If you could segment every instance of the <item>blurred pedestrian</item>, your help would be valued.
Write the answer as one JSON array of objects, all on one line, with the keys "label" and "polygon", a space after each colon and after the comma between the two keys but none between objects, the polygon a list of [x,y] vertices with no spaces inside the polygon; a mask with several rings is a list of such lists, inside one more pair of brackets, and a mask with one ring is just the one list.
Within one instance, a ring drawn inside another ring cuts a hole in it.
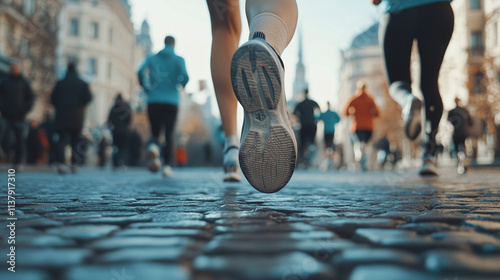
[{"label": "blurred pedestrian", "polygon": [[113,142],[113,156],[112,154],[114,168],[125,168],[125,157],[127,154],[127,150],[129,133],[132,117],[131,115],[132,113],[130,105],[125,101],[120,93],[116,97],[113,105],[110,111],[108,119],[108,126],[111,130]]},{"label": "blurred pedestrian", "polygon": [[170,166],[173,160],[173,133],[177,117],[180,95],[178,86],[185,87],[189,80],[185,65],[185,62],[183,58],[175,54],[174,50],[175,46],[175,39],[171,36],[167,36],[164,41],[165,48],[155,55],[149,57],[145,60],[138,73],[139,81],[141,85],[148,95],[148,115],[150,123],[152,136],[147,149],[148,167],[150,171],[155,172],[161,169],[160,152],[160,143],[159,141],[161,128],[165,128],[165,145],[163,151],[164,168],[163,166],[163,176],[172,176],[172,170]]},{"label": "blurred pedestrian", "polygon": [[26,160],[28,164],[38,164],[47,163],[49,154],[50,147],[49,140],[46,133],[45,129],[39,125],[36,121],[32,120],[29,125],[29,131],[27,139],[27,160]]},{"label": "blurred pedestrian", "polygon": [[141,165],[143,158],[143,140],[140,135],[136,130],[132,128],[129,132],[129,141],[128,150],[127,161],[127,165],[130,166],[136,167]]},{"label": "blurred pedestrian", "polygon": [[10,66],[10,74],[0,82],[0,110],[5,126],[3,135],[0,135],[0,143],[5,136],[10,140],[14,138],[13,142],[9,141],[5,152],[9,155],[14,154],[13,164],[17,167],[21,165],[24,159],[26,151],[26,139],[28,131],[28,126],[26,122],[26,116],[32,108],[34,103],[34,94],[31,87],[27,81],[22,75],[21,66],[19,62],[12,62]]},{"label": "blurred pedestrian", "polygon": [[51,101],[55,109],[55,130],[59,137],[57,147],[57,152],[56,160],[58,173],[62,174],[67,173],[65,153],[65,149],[69,140],[72,152],[71,159],[71,164],[70,168],[72,173],[77,172],[77,165],[83,162],[85,150],[83,146],[79,147],[80,136],[83,126],[86,105],[93,99],[88,84],[79,78],[76,66],[73,62],[68,63],[67,72],[65,78],[57,82],[51,96]]},{"label": "blurred pedestrian", "polygon": [[51,113],[47,112],[45,115],[45,120],[40,125],[40,129],[43,130],[48,140],[49,147],[48,164],[50,165],[54,163],[56,159],[56,153],[57,149],[58,137],[57,133],[55,133],[55,123],[53,115]]},{"label": "blurred pedestrian", "polygon": [[[240,181],[240,167],[250,184],[259,191],[268,193],[278,191],[288,183],[295,169],[297,152],[295,138],[287,112],[286,98],[284,90],[284,65],[281,59],[281,55],[293,37],[296,27],[298,15],[296,0],[246,0],[246,11],[250,33],[248,42],[238,48],[241,31],[241,21],[239,0],[207,0],[212,26],[212,46],[211,63],[212,77],[219,106],[223,127],[226,137],[223,160],[224,174],[224,181]],[[244,109],[244,124],[242,129],[241,149],[237,134],[237,98]]]},{"label": "blurred pedestrian", "polygon": [[412,94],[411,83],[411,58],[413,42],[417,41],[420,60],[420,86],[425,102],[425,111],[426,121],[430,123],[430,129],[426,131],[427,137],[424,149],[423,164],[419,175],[437,175],[436,158],[436,136],[443,111],[443,106],[438,85],[438,78],[443,58],[452,35],[454,24],[454,15],[450,4],[451,0],[370,0],[375,5],[382,3],[383,15],[380,22],[380,35],[384,57],[386,72],[390,87],[389,91],[393,99],[402,106],[402,111],[405,128],[405,132],[409,139],[413,140],[417,138],[422,128],[421,119],[421,113],[422,101]]},{"label": "blurred pedestrian", "polygon": [[309,160],[306,160],[305,156],[310,149],[310,145],[315,146],[315,140],[317,129],[317,120],[320,114],[320,108],[318,104],[313,100],[309,99],[309,91],[306,89],[304,93],[304,100],[302,101],[295,107],[294,114],[299,120],[300,124],[299,141],[299,162],[309,165]]},{"label": "blurred pedestrian", "polygon": [[464,174],[466,171],[466,157],[465,142],[468,136],[467,128],[473,125],[473,121],[469,113],[465,107],[461,106],[461,101],[459,98],[455,98],[456,107],[448,112],[448,116],[447,120],[453,125],[454,129],[452,137],[454,146],[454,151],[458,161],[458,165],[457,172],[460,174]]},{"label": "blurred pedestrian", "polygon": [[352,97],[347,100],[342,114],[348,117],[353,115],[353,119],[351,122],[350,130],[353,135],[354,143],[354,150],[356,161],[360,162],[362,170],[366,170],[367,166],[366,165],[367,159],[366,154],[367,144],[371,139],[374,128],[374,119],[379,116],[379,111],[373,98],[367,93],[365,81],[358,81],[357,86],[357,92]]},{"label": "blurred pedestrian", "polygon": [[334,145],[335,127],[340,121],[341,119],[339,115],[339,114],[332,110],[331,111],[331,107],[330,102],[327,102],[327,109],[323,112],[321,113],[320,118],[324,125],[324,143],[325,151],[329,150],[333,151],[334,149]]}]

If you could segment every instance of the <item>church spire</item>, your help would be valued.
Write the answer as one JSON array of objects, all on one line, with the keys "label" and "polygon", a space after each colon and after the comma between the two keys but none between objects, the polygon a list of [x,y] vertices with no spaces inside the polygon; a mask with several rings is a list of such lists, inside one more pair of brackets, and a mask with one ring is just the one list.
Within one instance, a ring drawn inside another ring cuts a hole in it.
[{"label": "church spire", "polygon": [[293,95],[292,106],[301,101],[304,91],[308,88],[308,84],[306,80],[306,69],[304,64],[303,49],[303,36],[302,29],[303,28],[299,27],[298,32],[299,47],[298,54],[298,60],[296,66],[296,71],[294,83],[293,88]]}]

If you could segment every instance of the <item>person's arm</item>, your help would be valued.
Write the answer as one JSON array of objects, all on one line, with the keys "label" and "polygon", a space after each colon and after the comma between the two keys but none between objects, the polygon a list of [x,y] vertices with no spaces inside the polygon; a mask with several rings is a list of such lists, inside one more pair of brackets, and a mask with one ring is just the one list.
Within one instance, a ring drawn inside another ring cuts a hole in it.
[{"label": "person's arm", "polygon": [[148,59],[146,59],[142,64],[139,69],[137,75],[138,75],[138,79],[139,83],[140,84],[142,88],[146,90],[144,83],[144,73],[145,71],[148,67]]},{"label": "person's arm", "polygon": [[50,100],[51,100],[51,104],[54,106],[57,106],[57,102],[59,93],[59,89],[60,85],[58,81],[55,86],[52,92]]},{"label": "person's arm", "polygon": [[350,112],[351,104],[352,100],[348,100],[348,101],[345,105],[342,111],[342,115],[347,117],[350,116]]},{"label": "person's arm", "polygon": [[25,90],[24,88],[26,98],[24,108],[24,112],[27,113],[31,110],[34,104],[35,96],[33,91],[30,85],[26,80],[25,83]]},{"label": "person's arm", "polygon": [[84,84],[83,93],[83,98],[82,102],[85,106],[86,105],[92,100],[92,95],[90,91],[89,85],[86,83]]},{"label": "person's arm", "polygon": [[185,61],[183,58],[180,58],[180,72],[178,77],[179,83],[182,87],[185,87],[189,80],[189,76],[188,76],[186,68]]},{"label": "person's arm", "polygon": [[372,102],[372,114],[374,117],[378,117],[380,114],[377,106],[375,102],[373,100]]}]

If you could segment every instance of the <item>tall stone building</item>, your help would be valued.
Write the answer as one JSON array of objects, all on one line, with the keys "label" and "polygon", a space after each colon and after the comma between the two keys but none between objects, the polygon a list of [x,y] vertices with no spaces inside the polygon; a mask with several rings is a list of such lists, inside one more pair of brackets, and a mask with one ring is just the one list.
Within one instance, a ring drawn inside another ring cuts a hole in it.
[{"label": "tall stone building", "polygon": [[[383,60],[380,49],[378,38],[378,33],[379,25],[376,23],[354,38],[349,48],[341,51],[341,59],[340,78],[337,107],[336,110],[340,113],[347,101],[356,92],[357,88],[356,84],[360,80],[366,81],[367,87],[367,91],[371,94],[380,110],[381,114],[375,121],[375,130],[371,141],[376,141],[381,137],[386,136],[393,145],[402,149],[404,137],[402,126],[401,113],[400,106],[396,104],[388,94],[388,88],[383,69]],[[354,158],[351,136],[349,129],[349,120],[344,118],[338,128],[336,134],[336,141],[342,143],[344,148],[344,155],[346,163],[352,162]]]},{"label": "tall stone building", "polygon": [[0,56],[3,56],[4,67],[8,60],[14,59],[20,61],[22,66],[24,75],[30,83],[36,95],[36,101],[33,110],[27,117],[38,120],[42,120],[45,113],[48,107],[49,96],[56,79],[55,72],[55,60],[57,36],[57,16],[62,4],[62,0],[0,0]]},{"label": "tall stone building", "polygon": [[[497,126],[500,122],[500,41],[500,1],[494,0],[454,0],[452,4],[455,15],[455,26],[454,33],[446,54],[440,74],[440,87],[446,111],[454,108],[454,97],[458,97],[468,103],[468,109],[474,118],[484,120],[488,125],[489,135],[493,135],[495,131],[494,121],[497,116]],[[478,143],[474,143],[474,154],[483,155],[493,148],[495,141],[490,141],[491,137],[481,137]],[[449,136],[450,132],[445,129],[441,136],[443,143]],[[496,147],[500,146],[496,138]]]},{"label": "tall stone building", "polygon": [[82,78],[90,83],[93,99],[87,114],[87,123],[90,127],[101,125],[106,121],[109,111],[116,95],[120,93],[127,99],[135,98],[140,89],[138,84],[136,71],[144,56],[143,50],[138,45],[136,39],[136,33],[130,18],[130,6],[126,0],[67,0],[64,5],[59,16],[60,27],[58,36],[59,42],[57,54],[58,77],[64,77],[67,63],[71,61],[77,62],[79,72]]},{"label": "tall stone building", "polygon": [[152,46],[153,48],[152,40],[150,34],[150,28],[149,24],[146,19],[142,22],[141,28],[138,34],[137,35],[137,41],[138,45],[142,48],[145,55],[146,56],[148,56],[152,54]]}]

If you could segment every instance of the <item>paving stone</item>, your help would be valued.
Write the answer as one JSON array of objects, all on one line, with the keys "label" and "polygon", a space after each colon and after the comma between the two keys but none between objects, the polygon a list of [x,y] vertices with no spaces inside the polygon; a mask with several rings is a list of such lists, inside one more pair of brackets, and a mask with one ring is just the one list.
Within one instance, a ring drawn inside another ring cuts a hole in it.
[{"label": "paving stone", "polygon": [[491,232],[500,232],[500,222],[493,221],[473,220],[466,220],[465,225],[475,228],[482,231]]},{"label": "paving stone", "polygon": [[299,252],[295,252],[284,255],[276,256],[268,256],[264,255],[258,256],[239,255],[223,256],[199,256],[194,261],[194,270],[195,275],[216,275],[218,279],[223,279],[222,277],[227,276],[231,279],[250,279],[254,280],[283,279],[333,279],[334,273],[324,264],[320,263],[310,256]]},{"label": "paving stone", "polygon": [[99,238],[106,236],[112,232],[116,230],[120,229],[120,227],[113,225],[77,225],[73,226],[67,226],[48,229],[45,233],[60,236],[64,238],[68,238],[77,240],[82,241],[86,241]]},{"label": "paving stone", "polygon": [[64,280],[87,280],[92,279],[99,280],[103,279],[104,280],[110,279],[115,280],[131,280],[135,279],[139,280],[146,279],[161,279],[184,280],[190,280],[189,274],[185,269],[178,265],[168,264],[140,263],[133,263],[110,265],[106,266],[100,265],[99,266],[95,265],[79,266],[69,269],[65,274]]},{"label": "paving stone", "polygon": [[182,246],[167,246],[165,247],[157,246],[154,248],[149,247],[141,248],[130,248],[122,249],[105,253],[98,258],[99,263],[129,262],[141,262],[158,261],[175,262],[179,262],[182,260],[183,252],[187,249]]},{"label": "paving stone", "polygon": [[131,228],[125,229],[120,231],[116,233],[116,236],[134,236],[157,237],[175,237],[173,236],[182,237],[188,237],[202,239],[209,239],[213,236],[209,232],[205,232],[200,230],[192,229],[178,229],[156,228],[147,228],[143,229],[139,228]]},{"label": "paving stone", "polygon": [[317,261],[326,262],[332,257],[340,252],[353,248],[360,248],[364,246],[345,239],[326,240],[320,239],[318,240],[302,240],[294,245],[299,251],[307,253],[314,257]]},{"label": "paving stone", "polygon": [[69,239],[64,239],[59,236],[51,235],[28,235],[24,234],[16,237],[16,244],[22,247],[65,247],[74,245],[77,243],[73,240]]},{"label": "paving stone", "polygon": [[418,271],[419,270],[401,267],[390,265],[363,265],[355,268],[350,277],[349,280],[376,280],[374,279],[386,280],[445,280],[441,277],[437,276],[427,273]]},{"label": "paving stone", "polygon": [[314,225],[320,225],[325,227],[341,235],[350,235],[354,233],[356,229],[363,228],[393,228],[397,226],[400,222],[389,219],[375,218],[370,219],[342,219],[334,220],[326,224],[321,224],[313,222]]},{"label": "paving stone", "polygon": [[431,235],[435,239],[439,240],[443,240],[457,243],[468,244],[482,251],[491,252],[500,252],[500,239],[491,236],[486,234],[474,232],[461,232],[458,231],[454,232],[437,232]]},{"label": "paving stone", "polygon": [[412,223],[399,225],[398,228],[407,230],[411,230],[416,232],[420,234],[427,234],[437,232],[447,231],[451,231],[468,230],[456,226],[443,223],[431,222],[427,223]]},{"label": "paving stone", "polygon": [[183,220],[181,221],[158,222],[136,223],[134,223],[127,226],[130,228],[175,228],[184,229],[182,228],[191,229],[206,229],[210,227],[210,226],[206,221],[198,220]]},{"label": "paving stone", "polygon": [[38,267],[43,269],[50,268],[64,268],[82,263],[85,259],[91,255],[91,251],[86,249],[51,249],[47,248],[43,249],[38,248],[36,249],[25,249],[21,248],[16,250],[16,264],[20,267]]},{"label": "paving stone", "polygon": [[500,277],[500,255],[484,257],[480,257],[472,253],[452,251],[432,251],[427,253],[425,265],[428,270],[435,272],[444,273],[448,272],[481,275],[495,275]]},{"label": "paving stone", "polygon": [[432,249],[449,249],[470,250],[470,246],[449,241],[440,241],[432,239],[430,236],[419,236],[414,232],[399,230],[377,229],[358,229],[354,235],[354,239],[366,242],[369,242],[375,245],[389,248],[409,250],[417,252],[421,252]]},{"label": "paving stone", "polygon": [[72,212],[59,212],[55,213],[48,213],[44,216],[53,220],[64,221],[70,221],[76,219],[94,218],[98,218],[102,217],[102,215],[97,213],[92,213]]},{"label": "paving stone", "polygon": [[107,217],[87,218],[79,219],[77,218],[71,221],[70,224],[84,224],[105,225],[117,225],[123,227],[128,225],[132,223],[147,222],[152,220],[151,216],[145,215],[139,215],[135,216],[115,217]]},{"label": "paving stone", "polygon": [[109,250],[125,248],[138,247],[153,247],[160,246],[158,247],[177,246],[188,246],[192,241],[191,239],[184,237],[137,237],[134,236],[130,237],[114,237],[98,240],[88,245],[91,248],[98,250]]},{"label": "paving stone", "polygon": [[203,214],[199,213],[187,212],[168,212],[167,214],[163,213],[148,213],[152,218],[153,223],[154,222],[164,222],[175,221],[194,220],[202,220],[203,218]]},{"label": "paving stone", "polygon": [[410,220],[411,222],[416,223],[433,222],[451,224],[458,224],[464,221],[465,217],[462,215],[445,214],[439,215],[433,214],[429,214],[427,215],[423,215],[411,217]]},{"label": "paving stone", "polygon": [[36,218],[34,219],[29,219],[23,220],[18,222],[19,227],[31,227],[37,229],[43,229],[53,227],[60,226],[64,224],[63,222],[45,218]]},{"label": "paving stone", "polygon": [[333,262],[336,267],[343,270],[347,270],[359,265],[380,264],[391,264],[412,267],[417,267],[419,263],[419,260],[416,254],[411,253],[399,250],[387,249],[352,248],[344,251],[339,255],[335,256]]},{"label": "paving stone", "polygon": [[206,212],[204,219],[210,221],[214,221],[218,219],[243,219],[241,218],[250,219],[268,219],[274,216],[283,216],[283,214],[281,213],[276,212],[272,211],[267,212],[245,211],[222,212],[217,212],[211,211],[207,213]]},{"label": "paving stone", "polygon": [[246,224],[230,226],[218,226],[214,228],[216,232],[224,233],[247,232],[251,232],[256,234],[260,233],[269,232],[286,232],[309,231],[320,230],[321,228],[317,227],[304,223],[261,223],[257,224]]},{"label": "paving stone", "polygon": [[49,276],[49,274],[41,270],[32,270],[23,268],[21,269],[16,269],[15,273],[9,271],[8,273],[6,269],[5,270],[5,271],[0,272],[0,279],[11,280],[50,280],[53,278]]}]

